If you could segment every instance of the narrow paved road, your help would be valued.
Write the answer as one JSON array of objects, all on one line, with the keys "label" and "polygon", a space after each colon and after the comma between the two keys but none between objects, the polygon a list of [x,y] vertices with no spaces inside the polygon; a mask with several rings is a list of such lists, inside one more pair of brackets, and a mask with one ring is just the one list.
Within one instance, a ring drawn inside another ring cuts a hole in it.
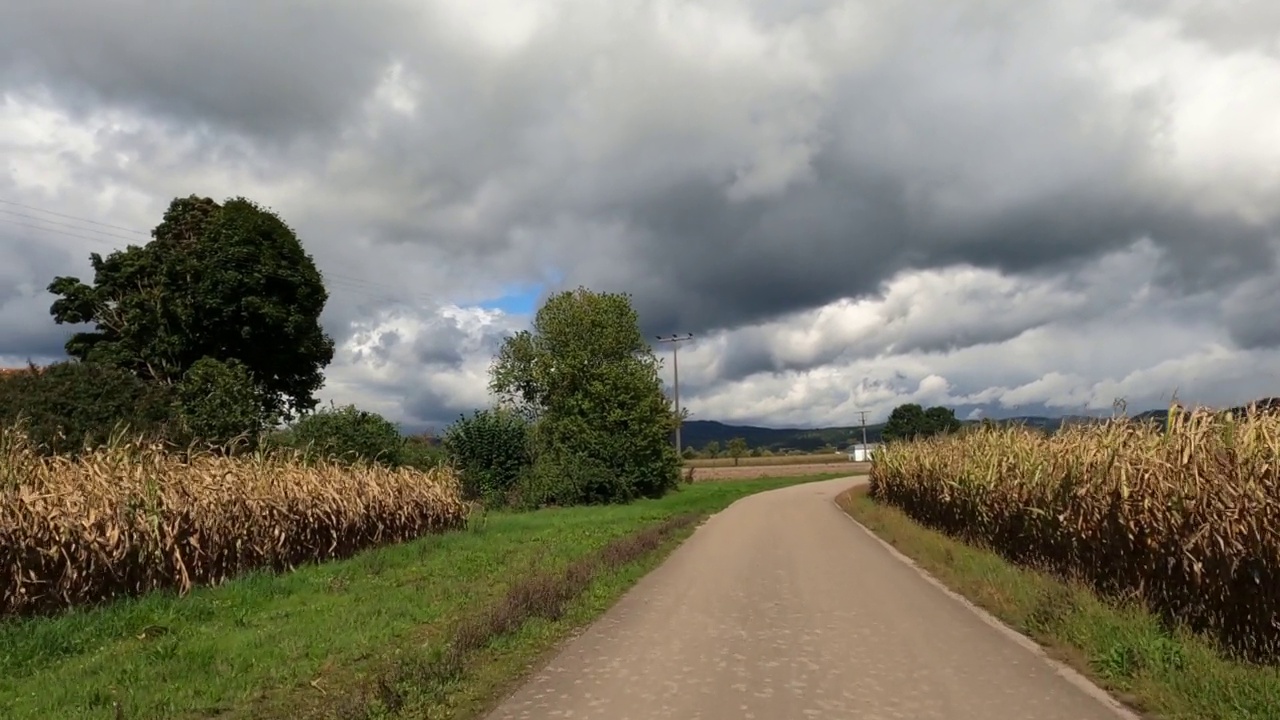
[{"label": "narrow paved road", "polygon": [[897,558],[837,509],[832,498],[855,483],[853,478],[803,485],[748,497],[713,517],[593,626],[567,644],[551,662],[489,716],[494,719],[705,720],[937,719],[961,720],[1114,720],[1118,714],[1034,653],[990,625]]}]

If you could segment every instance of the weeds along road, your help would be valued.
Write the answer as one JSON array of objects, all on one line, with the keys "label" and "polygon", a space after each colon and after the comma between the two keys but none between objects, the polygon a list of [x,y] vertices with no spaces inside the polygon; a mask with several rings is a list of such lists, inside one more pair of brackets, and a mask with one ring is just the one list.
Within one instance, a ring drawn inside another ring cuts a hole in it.
[{"label": "weeds along road", "polygon": [[745,498],[712,518],[594,625],[572,641],[488,717],[495,719],[706,720],[774,720],[839,718],[941,720],[1099,720],[1126,717],[1100,692],[1059,672],[1053,664],[986,621],[932,583],[845,516],[832,500],[860,480],[848,478],[796,486]]}]

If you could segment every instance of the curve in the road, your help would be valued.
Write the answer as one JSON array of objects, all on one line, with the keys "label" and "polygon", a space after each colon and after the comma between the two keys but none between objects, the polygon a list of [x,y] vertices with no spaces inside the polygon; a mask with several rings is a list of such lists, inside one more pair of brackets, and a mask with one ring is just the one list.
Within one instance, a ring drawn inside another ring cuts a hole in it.
[{"label": "curve in the road", "polygon": [[850,478],[800,485],[747,497],[710,519],[585,632],[565,645],[551,662],[489,716],[493,720],[565,718],[611,720],[785,720],[789,719],[1108,720],[1134,717],[1088,682],[1046,658],[1034,645],[990,620],[922,574],[836,507],[834,497],[861,480]]}]

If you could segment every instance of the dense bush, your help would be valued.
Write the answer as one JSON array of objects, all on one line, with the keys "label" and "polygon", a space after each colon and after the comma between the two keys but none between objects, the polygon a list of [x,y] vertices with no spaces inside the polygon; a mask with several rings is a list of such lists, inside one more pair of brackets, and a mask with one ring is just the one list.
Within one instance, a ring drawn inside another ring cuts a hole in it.
[{"label": "dense bush", "polygon": [[333,407],[306,414],[287,431],[278,435],[275,442],[320,456],[349,462],[372,461],[389,466],[399,466],[403,461],[405,440],[396,425],[376,413],[361,410],[352,405]]},{"label": "dense bush", "polygon": [[442,443],[427,435],[415,435],[406,437],[402,448],[400,462],[403,466],[425,471],[440,467],[446,464],[448,460],[447,452]]},{"label": "dense bush", "polygon": [[532,463],[530,429],[528,422],[516,413],[504,409],[496,408],[477,411],[470,416],[461,416],[445,433],[444,444],[450,459],[461,473],[464,492],[469,499],[482,499],[488,504],[505,504],[511,491],[529,469]]},{"label": "dense bush", "polygon": [[144,382],[125,370],[89,362],[66,361],[9,376],[0,381],[0,423],[9,426],[20,420],[29,439],[42,453],[75,454],[86,448],[103,445],[117,432],[153,440],[159,439],[178,440],[174,422],[177,404],[174,390],[168,386]]},{"label": "dense bush", "polygon": [[208,357],[194,363],[177,386],[179,413],[184,433],[202,444],[224,447],[234,442],[241,442],[247,446],[255,446],[257,437],[265,428],[270,420],[264,416],[264,403],[245,366],[237,360],[222,362]]},{"label": "dense bush", "polygon": [[587,455],[567,450],[552,449],[539,454],[529,472],[522,477],[511,495],[512,503],[523,508],[530,509],[547,506],[565,506],[627,502],[636,498],[635,486],[619,475],[607,465]]}]

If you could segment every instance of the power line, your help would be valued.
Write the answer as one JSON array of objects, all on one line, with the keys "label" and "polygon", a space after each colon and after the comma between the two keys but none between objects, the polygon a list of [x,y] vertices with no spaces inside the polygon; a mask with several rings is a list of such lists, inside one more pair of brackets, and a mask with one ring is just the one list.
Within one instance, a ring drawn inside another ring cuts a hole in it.
[{"label": "power line", "polygon": [[[40,226],[36,226],[0,219],[1,221],[54,233],[102,243],[117,250],[126,249],[106,240],[106,237],[129,240],[134,238],[117,235],[92,228],[85,228],[27,215],[20,215],[44,223],[61,225],[86,232],[97,233],[105,237],[90,237],[78,235]],[[56,216],[120,230],[144,237],[150,237],[151,233],[137,229],[103,223],[87,218],[47,210],[33,206],[17,203],[0,198],[0,203],[17,206]],[[328,276],[356,283],[364,283],[374,287],[379,287],[373,281],[330,273],[324,273]],[[17,215],[11,211],[0,210],[7,213]]]},{"label": "power line", "polygon": [[[83,227],[0,208],[0,213],[31,220],[48,225],[56,225],[87,233],[96,233],[91,236],[0,217],[0,223],[38,230],[46,233],[104,244],[113,249],[122,251],[126,249],[106,238],[134,241],[135,237],[128,237],[90,227]],[[399,302],[406,297],[430,303],[436,303],[435,297],[414,293],[392,294],[386,287],[366,279],[321,271],[326,283],[340,289],[371,298]],[[57,217],[121,231],[142,237],[150,237],[150,232],[101,222],[88,218],[54,211],[27,204],[0,198],[0,203]],[[269,277],[292,281],[300,277],[266,270],[248,261],[223,258],[221,263],[247,270],[253,270]]]},{"label": "power line", "polygon": [[99,233],[106,237],[111,237],[131,241],[135,240],[135,238],[128,236],[113,233],[109,233],[91,228],[84,228],[80,226],[48,219],[37,216],[20,213],[0,208],[0,213],[26,219],[35,220],[39,222],[54,225],[90,232],[94,232]]},{"label": "power line", "polygon": [[[373,299],[399,301],[402,299],[392,294],[377,292],[380,288],[369,281],[321,272],[327,285]],[[27,223],[19,222],[0,217],[0,223],[40,230],[47,233],[95,242],[101,242],[116,250],[125,250],[100,237],[92,237]],[[223,258],[219,261],[222,265],[257,272],[268,277],[291,281],[297,281],[301,276],[288,274],[278,271],[267,270],[247,261],[230,258]],[[419,296],[420,300],[426,298]]]},{"label": "power line", "polygon": [[69,215],[37,207],[0,198],[0,204],[4,204],[18,207],[68,219],[79,220],[79,221],[123,231],[146,236],[150,236],[150,233],[136,229],[113,225],[86,218]]}]

